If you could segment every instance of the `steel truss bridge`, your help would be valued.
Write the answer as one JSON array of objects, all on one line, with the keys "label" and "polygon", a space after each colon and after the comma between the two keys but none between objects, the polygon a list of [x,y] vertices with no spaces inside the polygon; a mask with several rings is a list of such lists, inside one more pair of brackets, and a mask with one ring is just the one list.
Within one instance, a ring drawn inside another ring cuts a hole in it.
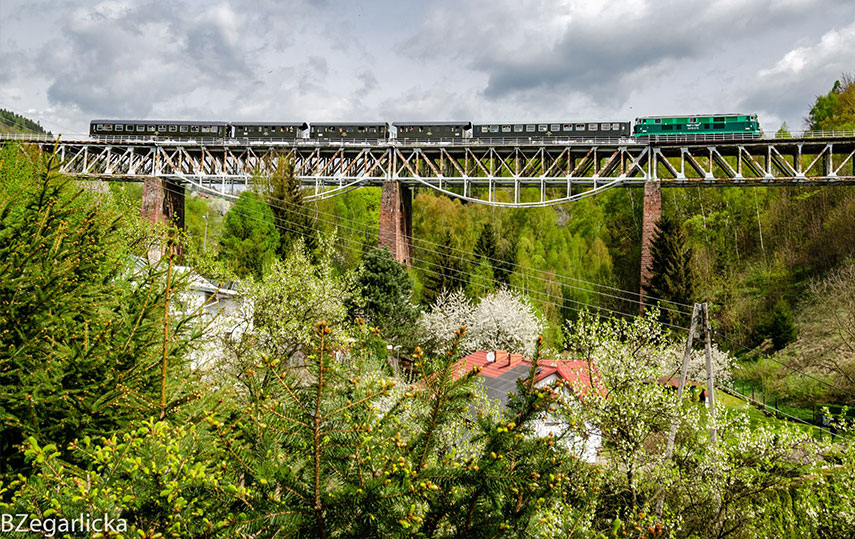
[{"label": "steel truss bridge", "polygon": [[44,151],[56,151],[61,160],[61,171],[82,178],[135,181],[148,177],[157,177],[217,192],[231,198],[253,177],[270,175],[287,160],[293,162],[294,171],[305,187],[313,190],[310,201],[340,195],[356,188],[396,181],[412,187],[420,186],[468,201],[498,206],[530,207],[562,204],[616,187],[638,187],[657,179],[662,187],[768,185],[855,184],[855,137],[723,140],[712,137],[687,140],[636,141],[632,139],[585,141],[553,139],[516,139],[466,140],[410,143],[399,140],[331,141],[295,140],[265,141],[217,139],[193,141],[157,140],[93,140],[86,138],[53,140],[42,136],[0,136],[0,139],[38,145]]}]

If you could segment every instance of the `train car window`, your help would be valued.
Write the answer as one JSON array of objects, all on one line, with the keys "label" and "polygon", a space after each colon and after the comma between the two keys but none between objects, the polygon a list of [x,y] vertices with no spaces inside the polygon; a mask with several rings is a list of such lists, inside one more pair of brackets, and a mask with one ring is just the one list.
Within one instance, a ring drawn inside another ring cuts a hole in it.
[{"label": "train car window", "polygon": [[588,130],[591,131],[596,131],[597,129],[597,124],[595,123],[589,123],[588,126]]},{"label": "train car window", "polygon": [[515,125],[514,128],[514,132],[523,132],[524,125]]},{"label": "train car window", "polygon": [[655,119],[654,122],[656,124],[661,124],[662,120],[660,119]]},{"label": "train car window", "polygon": [[139,132],[143,132],[145,129],[146,128],[142,125],[137,125],[136,127],[136,131]]},{"label": "train car window", "polygon": [[[678,131],[683,129],[683,125],[681,124],[674,124],[674,130],[676,130]],[[668,126],[663,126],[663,129],[664,131],[666,127],[670,127]]]},{"label": "train car window", "polygon": [[503,125],[501,129],[501,130],[503,133],[507,133],[511,132],[511,126],[509,125]]},{"label": "train car window", "polygon": [[147,127],[147,131],[150,132],[155,132],[156,128],[156,126],[154,125],[148,125]]},{"label": "train car window", "polygon": [[529,124],[527,125],[526,126],[526,132],[535,132],[536,128],[537,127],[533,124]]},{"label": "train car window", "polygon": [[158,125],[158,131],[165,132],[167,129],[166,125],[162,124],[160,125]]},{"label": "train car window", "polygon": [[585,129],[585,124],[576,124],[575,126],[575,130],[578,131],[584,131]]},{"label": "train car window", "polygon": [[191,126],[190,127],[190,131],[193,133],[198,133],[199,131],[199,126],[193,125]]},{"label": "train car window", "polygon": [[602,124],[601,125],[601,130],[605,131],[610,130],[610,124],[608,123],[604,123]]},{"label": "train car window", "polygon": [[121,124],[117,124],[114,126],[114,130],[117,131],[122,131],[123,129],[123,125]]},{"label": "train car window", "polygon": [[376,133],[377,131],[378,130],[374,127],[372,127],[371,130],[372,133]]},{"label": "train car window", "polygon": [[177,126],[175,125],[170,125],[168,130],[170,131],[168,132],[173,132],[173,133],[177,131]]},{"label": "train car window", "polygon": [[538,131],[541,132],[545,132],[548,130],[548,126],[545,124],[538,124]]},{"label": "train car window", "polygon": [[490,126],[490,132],[493,133],[498,133],[499,131],[499,126],[495,125],[491,125],[493,126]]},{"label": "train car window", "polygon": [[555,132],[560,130],[560,124],[551,124],[550,129],[551,131]]},{"label": "train car window", "polygon": [[690,118],[689,121],[689,123],[697,123],[697,118]]},{"label": "train car window", "polygon": [[613,123],[612,126],[612,130],[620,130],[621,126],[620,123]]},{"label": "train car window", "polygon": [[486,126],[481,126],[481,132],[483,133],[487,133],[489,129],[488,126],[484,125]]},{"label": "train car window", "polygon": [[573,129],[573,128],[572,124],[564,124],[563,126],[563,130],[566,131],[572,131]]},{"label": "train car window", "polygon": [[104,130],[104,124],[97,124],[96,126],[96,130]]},{"label": "train car window", "polygon": [[186,133],[188,130],[188,126],[186,125],[181,125],[179,129],[181,131],[179,132]]},{"label": "train car window", "polygon": [[112,124],[106,124],[105,126],[105,130],[108,131],[112,131],[113,129],[113,128]]}]

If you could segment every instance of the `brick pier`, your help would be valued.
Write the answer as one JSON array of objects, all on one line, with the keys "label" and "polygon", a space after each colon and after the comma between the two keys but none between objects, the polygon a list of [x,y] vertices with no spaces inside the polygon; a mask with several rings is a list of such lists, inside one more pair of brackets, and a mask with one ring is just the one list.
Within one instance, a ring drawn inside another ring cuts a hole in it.
[{"label": "brick pier", "polygon": [[409,187],[395,181],[388,181],[383,183],[379,221],[379,245],[390,250],[396,260],[408,265],[412,264],[413,249],[412,238],[412,193]]}]

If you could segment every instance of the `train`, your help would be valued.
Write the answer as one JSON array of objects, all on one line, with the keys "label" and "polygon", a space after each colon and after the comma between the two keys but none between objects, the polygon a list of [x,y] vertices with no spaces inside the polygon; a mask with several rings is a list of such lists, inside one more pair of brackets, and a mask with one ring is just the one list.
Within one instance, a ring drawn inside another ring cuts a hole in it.
[{"label": "train", "polygon": [[686,116],[653,116],[636,118],[634,122],[620,121],[564,121],[513,123],[475,123],[468,121],[387,122],[243,122],[199,121],[125,120],[91,120],[90,125],[90,136],[96,139],[119,138],[137,140],[151,138],[185,140],[193,139],[252,140],[270,141],[279,140],[315,140],[319,141],[370,140],[383,140],[394,139],[411,142],[449,141],[468,139],[480,140],[499,139],[635,139],[639,141],[656,137],[686,137],[698,135],[715,135],[722,138],[759,138],[762,134],[756,114],[703,114]]}]

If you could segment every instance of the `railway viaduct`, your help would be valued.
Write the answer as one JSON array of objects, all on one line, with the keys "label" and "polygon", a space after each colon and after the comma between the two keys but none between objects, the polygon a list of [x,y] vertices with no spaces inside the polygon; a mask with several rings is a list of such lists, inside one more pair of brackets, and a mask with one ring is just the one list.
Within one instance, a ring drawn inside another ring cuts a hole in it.
[{"label": "railway viaduct", "polygon": [[363,186],[382,186],[378,241],[403,263],[412,263],[412,189],[420,186],[467,202],[503,207],[536,207],[568,203],[617,187],[644,188],[641,272],[642,284],[650,278],[650,247],[661,212],[661,189],[672,187],[726,187],[824,185],[855,185],[855,133],[802,133],[786,139],[725,139],[712,135],[677,140],[665,138],[640,142],[630,139],[603,139],[592,141],[545,139],[442,140],[427,142],[406,142],[395,140],[332,141],[302,140],[264,141],[250,139],[181,141],[71,138],[55,140],[37,136],[1,135],[0,140],[16,140],[59,153],[62,172],[79,177],[144,182],[141,213],[152,222],[169,221],[184,227],[184,190],[189,185],[234,199],[252,176],[271,174],[283,159],[293,161],[295,174],[308,192],[307,201],[334,197]]}]

